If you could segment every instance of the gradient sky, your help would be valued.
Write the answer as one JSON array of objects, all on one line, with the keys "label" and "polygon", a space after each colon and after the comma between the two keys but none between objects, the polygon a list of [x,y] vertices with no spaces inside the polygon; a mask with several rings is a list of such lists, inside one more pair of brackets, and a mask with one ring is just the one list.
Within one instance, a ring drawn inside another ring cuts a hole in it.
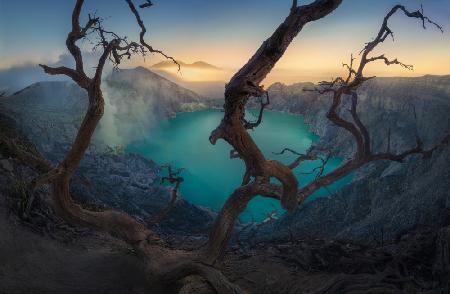
[{"label": "gradient sky", "polygon": [[[426,14],[445,28],[444,34],[429,26],[427,31],[422,30],[419,21],[396,16],[390,26],[395,33],[395,43],[388,41],[379,52],[415,65],[415,72],[406,72],[398,68],[387,69],[383,66],[372,66],[369,71],[378,75],[401,75],[450,74],[450,0],[344,0],[342,5],[331,15],[319,21],[307,25],[290,47],[276,68],[279,79],[285,82],[305,80],[315,80],[323,76],[335,76],[341,69],[342,62],[348,60],[351,53],[359,52],[365,42],[370,41],[375,35],[386,12],[394,5],[400,3],[417,10],[423,2]],[[141,11],[149,31],[147,39],[151,44],[180,60],[187,62],[202,60],[224,68],[234,69],[244,64],[265,38],[267,38],[289,13],[291,0],[229,0],[225,1],[205,0],[154,0],[155,7]],[[75,0],[0,0],[0,69],[23,63],[55,62],[61,54],[66,53],[64,45],[66,35],[70,28],[70,16]],[[84,18],[88,12],[97,11],[98,15],[106,18],[105,27],[136,38],[138,28],[124,0],[85,0]],[[160,57],[151,57],[144,63],[143,59],[137,57],[126,67],[143,64],[148,66],[159,61]]]}]

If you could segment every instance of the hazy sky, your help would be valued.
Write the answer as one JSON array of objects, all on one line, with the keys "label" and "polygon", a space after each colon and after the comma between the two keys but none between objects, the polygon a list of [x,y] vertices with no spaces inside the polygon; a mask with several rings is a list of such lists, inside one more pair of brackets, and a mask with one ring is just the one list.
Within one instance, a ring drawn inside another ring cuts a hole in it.
[{"label": "hazy sky", "polygon": [[[389,41],[381,48],[387,55],[415,65],[415,71],[410,73],[397,68],[387,69],[383,66],[372,66],[371,71],[378,75],[401,75],[450,74],[450,0],[344,0],[342,5],[331,15],[319,21],[309,24],[299,35],[279,63],[271,79],[287,82],[316,79],[325,76],[335,76],[341,69],[342,62],[347,61],[351,53],[359,52],[364,43],[371,40],[375,35],[385,14],[394,4],[401,3],[412,9],[417,9],[423,3],[426,14],[441,24],[446,30],[444,34],[429,26],[427,31],[422,30],[419,21],[396,16],[390,26],[395,33],[395,43]],[[149,31],[147,38],[151,44],[180,60],[187,62],[202,60],[227,69],[234,69],[244,64],[265,38],[267,38],[289,13],[291,0],[229,0],[225,1],[205,0],[154,0],[155,6],[141,11]],[[0,68],[31,62],[55,62],[61,54],[65,53],[65,38],[70,26],[70,16],[75,0],[0,0]],[[96,11],[99,16],[106,17],[105,27],[133,37],[137,36],[138,29],[124,0],[85,0],[84,17],[90,12]],[[130,67],[141,63],[148,66],[159,61],[158,57],[148,58],[145,64],[142,58],[136,57]],[[299,1],[300,4],[312,1]]]}]

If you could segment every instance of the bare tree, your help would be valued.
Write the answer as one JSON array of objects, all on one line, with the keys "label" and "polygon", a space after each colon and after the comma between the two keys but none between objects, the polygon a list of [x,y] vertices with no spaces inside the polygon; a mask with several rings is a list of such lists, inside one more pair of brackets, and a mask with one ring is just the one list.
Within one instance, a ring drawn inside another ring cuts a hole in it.
[{"label": "bare tree", "polygon": [[[236,219],[253,197],[259,195],[280,199],[284,208],[292,210],[315,190],[332,182],[368,162],[381,159],[400,160],[412,153],[428,153],[421,146],[398,155],[389,153],[373,154],[367,144],[369,136],[356,114],[357,96],[352,94],[358,86],[367,79],[362,74],[365,64],[385,57],[367,58],[368,54],[391,33],[387,26],[387,19],[400,8],[407,16],[429,21],[421,12],[410,13],[402,6],[397,6],[386,18],[379,37],[367,45],[363,53],[362,66],[356,71],[349,65],[350,76],[346,81],[342,79],[329,85],[322,84],[324,92],[334,93],[333,106],[330,110],[329,118],[340,126],[349,130],[357,138],[358,152],[353,159],[336,170],[324,176],[320,175],[312,184],[300,189],[292,170],[305,160],[311,160],[317,157],[310,154],[302,155],[291,165],[285,165],[277,161],[266,159],[247,131],[258,126],[261,122],[264,109],[269,101],[268,93],[259,85],[281,57],[294,38],[305,25],[328,15],[340,5],[343,0],[317,0],[308,5],[297,6],[297,0],[293,1],[291,11],[285,20],[261,46],[247,64],[237,72],[226,87],[224,117],[220,125],[209,137],[212,144],[222,138],[234,147],[231,155],[241,158],[246,163],[246,172],[243,178],[243,184],[231,195],[221,211],[214,225],[206,251],[186,251],[172,249],[145,224],[141,223],[124,213],[112,210],[92,211],[83,208],[72,200],[70,193],[70,181],[85,153],[104,110],[104,102],[101,88],[102,74],[108,59],[117,67],[124,58],[129,58],[134,54],[158,53],[176,62],[173,58],[151,47],[145,40],[146,28],[132,0],[125,0],[134,16],[140,29],[139,41],[132,42],[104,29],[100,18],[91,16],[83,27],[79,23],[84,0],[77,0],[72,16],[72,29],[67,38],[66,45],[75,61],[75,68],[40,66],[50,75],[67,75],[88,93],[89,103],[85,116],[70,150],[59,164],[54,167],[45,162],[43,170],[45,174],[33,182],[52,184],[55,211],[70,223],[97,229],[127,241],[142,258],[150,281],[171,284],[178,282],[183,293],[194,293],[196,288],[192,285],[203,285],[206,292],[229,293],[245,293],[238,286],[228,281],[224,275],[214,267],[214,262],[224,252]],[[97,46],[102,50],[94,76],[90,77],[85,73],[82,54],[77,42],[84,39],[91,33],[96,33],[99,39]],[[244,119],[246,103],[250,97],[267,95],[266,102],[261,98],[261,109],[257,121],[249,122]],[[335,112],[344,95],[354,95],[353,123],[344,120]],[[178,188],[183,179],[174,171],[169,168],[169,176],[166,180],[175,185],[168,209],[176,200]],[[282,185],[274,185],[268,180],[272,177],[279,179]],[[153,6],[151,1],[146,1],[140,8]],[[167,213],[163,210],[156,220],[160,220]]]},{"label": "bare tree", "polygon": [[[442,31],[442,27],[425,16],[422,10],[411,12],[401,5],[394,6],[386,16],[380,29],[374,40],[366,44],[362,51],[358,67],[354,68],[355,58],[351,57],[350,64],[344,64],[349,74],[344,78],[340,77],[330,82],[321,82],[318,87],[312,90],[321,94],[329,93],[332,97],[332,102],[326,117],[337,126],[350,132],[356,141],[357,150],[353,157],[324,176],[324,167],[329,157],[320,157],[312,150],[307,154],[299,154],[290,149],[284,149],[281,154],[287,151],[298,155],[297,159],[289,165],[285,165],[275,160],[266,159],[247,131],[248,125],[245,119],[245,106],[250,97],[266,95],[265,91],[259,85],[282,55],[294,37],[304,25],[303,11],[314,10],[310,17],[316,19],[326,14],[331,7],[339,5],[341,1],[317,1],[311,6],[297,7],[295,1],[290,15],[269,39],[265,41],[257,52],[239,72],[233,76],[225,91],[224,117],[219,125],[210,135],[210,143],[215,144],[218,139],[225,139],[233,148],[234,158],[241,158],[245,163],[246,169],[242,185],[232,193],[222,208],[211,232],[207,249],[207,261],[213,263],[220,257],[229,240],[236,220],[251,199],[258,195],[278,199],[286,210],[291,211],[321,187],[326,187],[359,168],[367,163],[382,160],[401,161],[411,154],[421,154],[428,158],[438,146],[425,150],[422,141],[418,136],[416,146],[399,154],[390,152],[390,146],[386,152],[376,153],[372,150],[370,133],[357,114],[358,96],[356,90],[366,81],[374,77],[365,77],[363,72],[367,64],[377,61],[382,61],[387,65],[398,65],[411,70],[413,66],[402,63],[396,59],[391,60],[383,55],[369,57],[375,48],[394,33],[388,26],[389,19],[398,11],[411,18],[418,18],[422,23],[424,29],[428,23]],[[292,171],[304,160],[322,160],[317,177],[310,183],[300,188],[298,182]],[[347,120],[338,113],[343,101],[348,96],[351,100],[350,112],[352,120]],[[261,109],[258,120],[260,122],[265,105],[261,104]],[[271,183],[270,178],[276,178],[282,185]],[[316,9],[318,2],[322,5],[322,9]],[[447,136],[441,144],[448,142]],[[253,124],[252,128],[258,125]]]},{"label": "bare tree", "polygon": [[166,177],[162,177],[161,184],[167,182],[175,186],[171,189],[171,196],[169,204],[156,215],[152,217],[146,221],[148,226],[152,226],[152,225],[160,223],[168,214],[175,205],[178,198],[179,187],[184,180],[180,175],[183,169],[182,168],[174,170],[171,165],[165,165],[161,167],[168,169],[168,174]]},{"label": "bare tree", "polygon": [[[55,167],[48,166],[44,169],[46,173],[34,182],[39,183],[51,183],[53,190],[53,200],[56,212],[70,223],[93,228],[104,231],[124,240],[134,247],[145,263],[149,279],[154,282],[158,281],[171,284],[175,281],[181,281],[183,293],[195,291],[191,284],[207,285],[206,290],[221,293],[244,293],[242,289],[231,283],[216,269],[209,263],[203,252],[191,252],[169,249],[161,239],[144,224],[138,222],[126,214],[111,210],[94,212],[83,208],[72,200],[70,193],[70,182],[91,141],[95,129],[104,112],[104,102],[101,87],[103,69],[108,59],[117,67],[124,57],[130,58],[132,54],[158,53],[176,62],[173,58],[151,47],[145,40],[146,28],[132,0],[125,0],[134,16],[140,28],[140,37],[138,42],[132,42],[104,29],[100,18],[89,15],[89,19],[84,26],[80,26],[80,16],[84,2],[83,0],[77,0],[72,16],[72,29],[67,38],[66,43],[68,49],[75,61],[75,68],[41,66],[46,73],[53,75],[67,75],[88,93],[89,103],[87,111],[71,148],[62,161]],[[338,7],[343,0],[316,0],[313,4],[297,7],[297,1],[293,1],[293,5],[290,14],[270,38],[260,48],[251,62],[238,73],[227,88],[227,102],[226,115],[239,129],[228,129],[229,135],[243,136],[248,143],[252,141],[244,129],[255,127],[261,122],[247,123],[245,127],[241,124],[242,112],[236,111],[246,103],[240,98],[262,93],[262,89],[256,86],[272,68],[277,60],[281,57],[289,44],[306,23],[322,18]],[[98,35],[99,41],[95,47],[103,50],[92,78],[85,73],[82,54],[77,42],[84,39],[93,32]],[[236,145],[238,153],[249,162],[248,166],[252,167],[248,174],[254,175],[256,170],[263,171],[260,165],[262,154],[253,142],[253,146],[250,150]],[[169,182],[175,183],[171,203],[175,201],[178,187],[182,180],[169,171]],[[287,169],[274,161],[272,170],[277,171],[277,178],[284,178]],[[151,1],[146,1],[140,8],[153,6]],[[254,76],[250,81],[242,78],[250,74]],[[261,101],[262,108],[268,102]],[[243,88],[244,92],[236,96]],[[229,225],[223,224],[228,229]],[[189,276],[194,278],[184,279]]]}]

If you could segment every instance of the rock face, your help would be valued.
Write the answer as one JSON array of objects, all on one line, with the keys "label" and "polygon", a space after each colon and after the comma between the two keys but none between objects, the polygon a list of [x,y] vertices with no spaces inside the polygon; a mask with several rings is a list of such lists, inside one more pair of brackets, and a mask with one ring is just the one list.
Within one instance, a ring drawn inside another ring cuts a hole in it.
[{"label": "rock face", "polygon": [[[449,130],[450,118],[447,114],[450,104],[450,76],[425,76],[417,78],[377,78],[365,83],[358,92],[359,97],[358,114],[373,135],[373,149],[378,150],[385,150],[387,134],[390,128],[391,136],[391,150],[400,151],[415,145],[415,137],[416,131],[426,144],[430,145],[442,138],[445,133]],[[271,86],[269,90],[271,101],[270,109],[303,115],[310,126],[312,131],[321,137],[321,145],[333,150],[340,155],[346,157],[351,155],[354,150],[354,145],[347,131],[336,127],[326,119],[326,113],[331,103],[331,97],[324,95],[320,96],[312,92],[304,92],[303,89],[310,89],[315,86],[311,83],[300,83],[289,86],[278,83]],[[344,117],[349,118],[348,110],[349,100],[344,102],[344,107],[340,110]]]},{"label": "rock face", "polygon": [[[260,239],[270,232],[272,236],[285,236],[290,234],[289,230],[300,237],[349,239],[362,242],[379,241],[381,237],[385,241],[393,240],[406,231],[421,226],[439,226],[450,223],[450,145],[436,151],[431,159],[423,159],[419,156],[412,156],[403,163],[380,162],[368,165],[355,173],[353,182],[328,198],[319,199],[301,206],[292,214],[287,215],[260,231]],[[372,134],[374,151],[385,151],[387,144],[387,132],[391,133],[391,151],[400,152],[415,145],[415,136],[416,132],[424,141],[427,147],[439,142],[450,130],[450,76],[426,76],[418,78],[378,78],[368,82],[359,90],[358,113]],[[325,117],[331,98],[326,96],[319,96],[310,92],[303,92],[303,88],[311,88],[313,84],[303,83],[290,86],[275,84],[269,88],[272,109],[304,115],[313,132],[321,136],[320,145],[345,158],[352,155],[354,148],[353,141],[349,134],[331,125]],[[344,108],[340,110],[345,116],[348,111]]]},{"label": "rock face", "polygon": [[[170,187],[161,186],[160,167],[153,162],[145,159],[135,154],[118,155],[110,154],[88,154],[77,171],[77,176],[73,181],[72,188],[75,198],[83,203],[100,205],[124,211],[138,219],[145,220],[155,215],[169,203]],[[170,233],[186,235],[205,234],[211,225],[213,217],[210,211],[198,207],[189,203],[180,197],[175,206],[161,223],[160,228],[164,234]]]},{"label": "rock face", "polygon": [[56,161],[62,159],[57,157],[61,150],[66,150],[72,141],[83,118],[83,113],[87,106],[87,96],[84,91],[73,83],[65,82],[43,82],[34,84],[20,91],[9,97],[0,100],[0,110],[3,115],[9,117],[26,137],[44,154],[52,161]]},{"label": "rock face", "polygon": [[[169,203],[169,188],[161,185],[160,168],[155,163],[137,155],[115,152],[110,148],[106,148],[110,143],[104,135],[108,133],[111,121],[103,122],[95,133],[93,142],[77,171],[72,188],[75,198],[88,203],[121,209],[140,219],[145,219],[157,213]],[[55,163],[59,162],[69,149],[83,118],[84,112],[87,106],[87,94],[81,89],[71,82],[40,82],[32,85],[10,96],[0,100],[0,115],[5,116],[12,123],[11,127],[16,128],[47,158]],[[196,105],[201,97],[145,70],[139,69],[116,73],[109,80],[106,92],[115,94],[110,96],[117,107],[124,108],[116,115],[116,119],[132,125],[134,117],[125,106],[134,103],[133,99],[139,99],[145,105],[140,105],[147,116],[152,116],[155,108],[145,108],[147,104],[162,100],[157,109],[161,111],[159,120],[179,111],[191,110],[187,105]],[[161,225],[161,229],[166,233],[189,234],[205,233],[213,220],[209,211],[190,204],[181,198]],[[150,85],[140,92],[133,89],[140,83],[144,83],[146,77]],[[136,97],[130,94],[119,99],[119,88],[125,92],[135,93]],[[124,128],[120,130],[126,132]]]}]

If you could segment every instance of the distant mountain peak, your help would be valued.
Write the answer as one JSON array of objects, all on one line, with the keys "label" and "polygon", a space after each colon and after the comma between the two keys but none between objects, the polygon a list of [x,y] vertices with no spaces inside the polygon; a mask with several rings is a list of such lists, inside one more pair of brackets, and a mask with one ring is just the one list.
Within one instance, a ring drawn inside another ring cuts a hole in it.
[{"label": "distant mountain peak", "polygon": [[197,61],[193,63],[190,65],[192,66],[207,68],[216,69],[221,69],[218,67],[203,61]]},{"label": "distant mountain peak", "polygon": [[[218,67],[203,61],[197,61],[190,64],[179,60],[177,61],[181,67],[181,69],[186,68],[206,69],[210,69],[219,70],[221,69]],[[177,66],[174,62],[169,60],[165,60],[155,64],[150,67],[154,68],[159,69],[177,67]]]},{"label": "distant mountain peak", "polygon": [[[178,66],[171,60],[166,60],[162,61],[152,65],[151,68],[161,68],[174,67]],[[185,63],[181,61],[177,61],[180,65],[181,66],[185,65]]]}]

